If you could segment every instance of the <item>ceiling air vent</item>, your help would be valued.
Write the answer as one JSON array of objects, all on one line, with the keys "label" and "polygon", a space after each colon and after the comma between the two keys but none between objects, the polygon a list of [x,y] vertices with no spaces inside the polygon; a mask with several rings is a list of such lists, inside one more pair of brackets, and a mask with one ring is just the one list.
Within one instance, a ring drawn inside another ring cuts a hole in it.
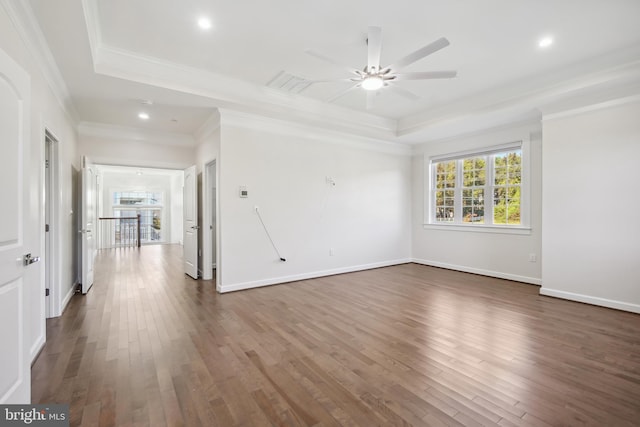
[{"label": "ceiling air vent", "polygon": [[267,84],[268,87],[291,93],[299,93],[301,92],[311,85],[312,82],[304,78],[293,75],[285,71],[281,71],[270,81]]}]

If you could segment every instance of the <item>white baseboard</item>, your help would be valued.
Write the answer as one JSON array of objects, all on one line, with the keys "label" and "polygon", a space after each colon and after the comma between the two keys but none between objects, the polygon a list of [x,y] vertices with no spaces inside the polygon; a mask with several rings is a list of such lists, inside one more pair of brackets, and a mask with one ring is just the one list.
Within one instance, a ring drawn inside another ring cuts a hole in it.
[{"label": "white baseboard", "polygon": [[75,282],[67,294],[62,301],[60,313],[56,314],[58,315],[53,317],[56,317],[61,316],[64,312],[71,299],[75,293],[76,289],[79,284],[79,282]]},{"label": "white baseboard", "polygon": [[640,305],[621,301],[613,300],[597,297],[552,289],[542,287],[540,290],[541,295],[549,296],[568,300],[580,302],[609,308],[636,313],[640,314]]},{"label": "white baseboard", "polygon": [[33,364],[44,347],[46,343],[46,339],[44,334],[38,338],[38,339],[32,346],[30,350],[31,358],[31,364]]},{"label": "white baseboard", "polygon": [[222,293],[242,290],[265,286],[297,281],[334,275],[385,267],[402,264],[410,263],[412,260],[408,258],[367,264],[340,268],[306,273],[295,275],[279,277],[249,282],[245,282],[229,285],[222,285],[217,288],[218,292]]},{"label": "white baseboard", "polygon": [[436,267],[459,271],[469,273],[492,277],[521,282],[540,286],[542,284],[542,280],[538,278],[518,275],[496,271],[476,268],[466,266],[444,263],[440,262],[413,258],[412,262],[419,264]]}]

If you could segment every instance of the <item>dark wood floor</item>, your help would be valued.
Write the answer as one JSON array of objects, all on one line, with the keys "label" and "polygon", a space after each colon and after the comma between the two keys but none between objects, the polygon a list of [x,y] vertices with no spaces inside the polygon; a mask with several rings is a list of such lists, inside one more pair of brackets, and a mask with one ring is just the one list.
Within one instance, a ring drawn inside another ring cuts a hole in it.
[{"label": "dark wood floor", "polygon": [[296,426],[301,425],[388,426],[489,425],[640,426],[640,316],[541,296],[534,286],[411,264],[220,295],[215,293],[213,282],[188,279],[181,271],[180,246],[151,246],[140,249],[102,252],[98,261],[95,284],[87,296],[75,296],[62,317],[47,321],[47,344],[33,368],[33,403],[70,403],[72,425]]}]

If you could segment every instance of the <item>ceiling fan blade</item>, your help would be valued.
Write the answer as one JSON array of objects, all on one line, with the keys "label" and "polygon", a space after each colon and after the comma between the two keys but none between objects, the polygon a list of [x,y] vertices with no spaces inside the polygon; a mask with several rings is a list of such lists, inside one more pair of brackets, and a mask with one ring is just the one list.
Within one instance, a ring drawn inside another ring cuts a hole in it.
[{"label": "ceiling fan blade", "polygon": [[367,94],[366,103],[366,108],[367,110],[371,110],[374,106],[375,102],[375,98],[378,92],[379,91],[367,91],[366,96]]},{"label": "ceiling fan blade", "polygon": [[402,96],[410,100],[415,101],[419,100],[420,98],[419,96],[397,85],[389,84],[389,88],[396,92],[397,94]]},{"label": "ceiling fan blade", "polygon": [[359,75],[360,71],[355,68],[342,64],[314,50],[309,49],[304,52],[308,54],[325,62],[326,62],[344,69],[351,73]]},{"label": "ceiling fan blade", "polygon": [[447,39],[443,37],[430,44],[425,46],[410,54],[402,58],[395,63],[387,67],[396,72],[417,61],[448,46],[450,43]]},{"label": "ceiling fan blade", "polygon": [[413,72],[396,74],[396,80],[410,80],[433,79],[438,79],[453,78],[457,76],[457,71],[431,71],[429,72]]},{"label": "ceiling fan blade", "polygon": [[352,78],[346,78],[342,79],[319,79],[307,80],[306,83],[311,83],[309,84],[318,83],[324,83],[345,82],[353,82],[357,81]]},{"label": "ceiling fan blade", "polygon": [[382,44],[382,31],[380,27],[369,26],[368,29],[368,36],[367,40],[368,46],[368,61],[367,70],[370,72],[377,72],[380,68],[380,60]]},{"label": "ceiling fan blade", "polygon": [[359,83],[352,86],[347,89],[340,92],[336,94],[327,100],[326,102],[333,102],[347,94],[349,92],[353,90],[358,87],[359,87]]}]

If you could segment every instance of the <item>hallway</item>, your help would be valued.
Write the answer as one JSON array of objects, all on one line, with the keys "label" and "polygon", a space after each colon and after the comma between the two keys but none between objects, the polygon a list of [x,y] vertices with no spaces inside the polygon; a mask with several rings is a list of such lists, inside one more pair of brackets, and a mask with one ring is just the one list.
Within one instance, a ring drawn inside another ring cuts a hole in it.
[{"label": "hallway", "polygon": [[47,345],[32,368],[33,403],[70,403],[71,426],[178,425],[196,426],[393,425],[633,425],[640,417],[640,316],[633,314],[540,296],[536,286],[411,264],[219,295],[212,281],[195,281],[182,274],[180,245],[157,245],[128,250],[101,251],[97,260],[95,285],[86,296],[76,295],[62,317],[47,322]]},{"label": "hallway", "polygon": [[[200,311],[195,308],[214,307],[217,296],[214,281],[195,281],[182,273],[182,247],[178,245],[150,245],[138,250],[134,248],[100,251],[96,260],[96,273],[94,285],[86,296],[75,295],[63,316],[47,321],[47,345],[32,369],[32,402],[52,402],[71,403],[71,425],[122,425],[131,423],[156,426],[175,423],[182,418],[178,400],[189,395],[191,391],[180,388],[180,372],[197,353],[192,337],[197,335],[207,311]],[[179,382],[174,386],[171,379],[174,374]]]}]

